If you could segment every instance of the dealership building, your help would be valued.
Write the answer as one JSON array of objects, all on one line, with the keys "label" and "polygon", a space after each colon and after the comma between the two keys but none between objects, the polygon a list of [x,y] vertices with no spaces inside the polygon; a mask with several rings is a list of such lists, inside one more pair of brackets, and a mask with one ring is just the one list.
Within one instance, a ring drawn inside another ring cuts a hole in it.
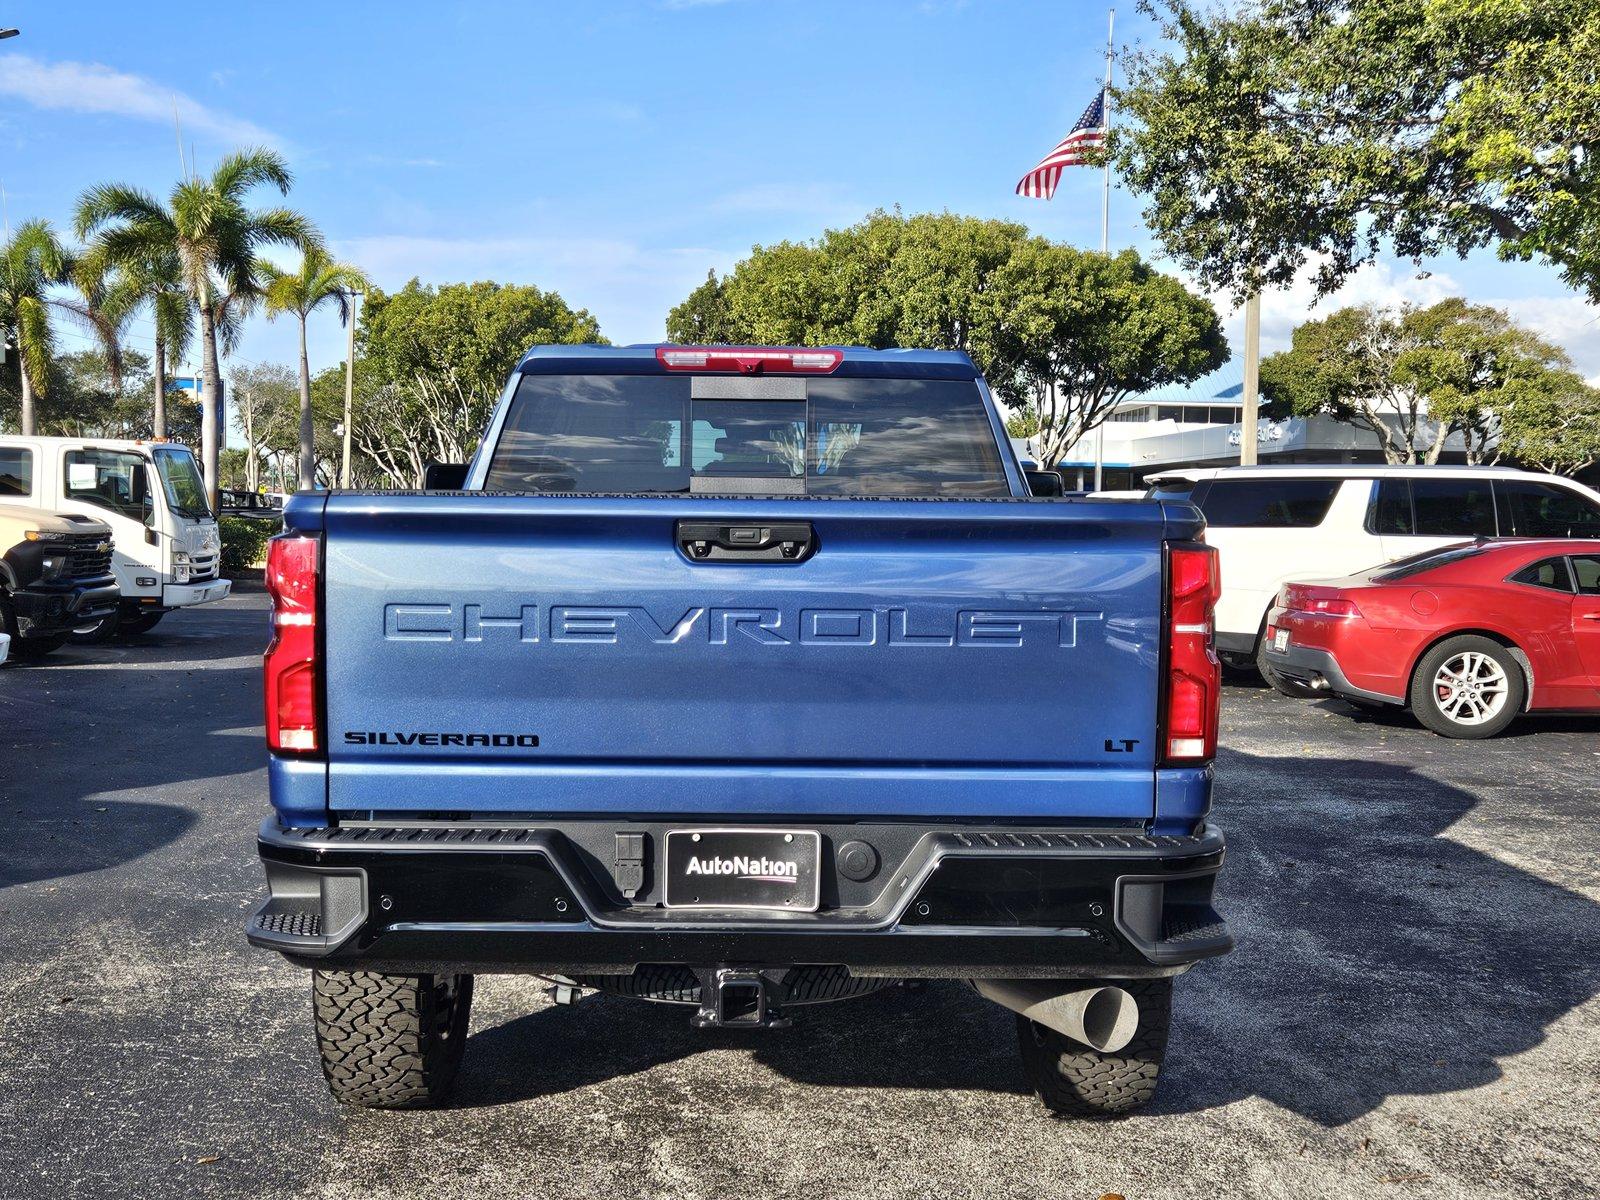
[{"label": "dealership building", "polygon": [[[1176,468],[1238,464],[1240,458],[1242,386],[1237,365],[1232,364],[1189,387],[1163,389],[1121,401],[1107,421],[1068,450],[1060,466],[1068,490],[1095,489],[1096,463],[1100,464],[1101,488],[1106,490],[1140,488],[1148,475]],[[1372,431],[1325,416],[1258,421],[1257,454],[1260,463],[1360,464],[1385,462],[1381,441]],[[1440,462],[1465,462],[1465,443],[1460,433],[1452,433],[1446,442]]]}]

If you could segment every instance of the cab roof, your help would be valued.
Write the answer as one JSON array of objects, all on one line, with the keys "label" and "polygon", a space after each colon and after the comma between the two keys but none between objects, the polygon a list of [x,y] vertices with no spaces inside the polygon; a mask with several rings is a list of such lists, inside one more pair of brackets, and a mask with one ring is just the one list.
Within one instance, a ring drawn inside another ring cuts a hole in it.
[{"label": "cab roof", "polygon": [[36,446],[46,450],[58,448],[81,449],[99,449],[117,451],[147,451],[154,448],[164,448],[184,450],[190,449],[186,444],[170,439],[123,439],[94,437],[42,436],[6,434],[0,436],[0,446]]},{"label": "cab roof", "polygon": [[[970,357],[964,352],[920,349],[878,349],[859,347],[756,347],[720,346],[707,347],[719,353],[764,349],[802,350],[825,349],[841,351],[839,366],[826,374],[836,377],[859,377],[975,380],[980,376]],[[630,374],[665,375],[670,373],[658,358],[657,350],[684,348],[670,342],[622,346],[549,344],[531,347],[520,359],[515,370],[521,374]]]}]

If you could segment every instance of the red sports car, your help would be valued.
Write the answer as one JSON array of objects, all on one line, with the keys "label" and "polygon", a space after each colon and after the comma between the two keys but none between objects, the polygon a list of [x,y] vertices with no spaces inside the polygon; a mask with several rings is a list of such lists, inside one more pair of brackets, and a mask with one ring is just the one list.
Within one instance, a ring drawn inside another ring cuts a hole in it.
[{"label": "red sports car", "polygon": [[1482,738],[1496,735],[1525,711],[1600,711],[1600,548],[1593,540],[1484,540],[1447,547],[1383,565],[1346,579],[1287,584],[1269,615],[1263,656],[1273,672],[1356,702],[1408,706],[1428,729],[1453,738]]}]

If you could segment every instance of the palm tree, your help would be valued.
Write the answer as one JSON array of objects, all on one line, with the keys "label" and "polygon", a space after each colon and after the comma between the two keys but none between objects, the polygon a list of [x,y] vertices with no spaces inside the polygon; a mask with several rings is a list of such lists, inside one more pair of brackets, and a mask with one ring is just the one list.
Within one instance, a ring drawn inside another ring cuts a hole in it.
[{"label": "palm tree", "polygon": [[[36,219],[22,224],[0,247],[0,330],[11,330],[18,351],[21,400],[20,422],[22,435],[31,436],[37,431],[36,398],[48,394],[49,369],[56,345],[51,313],[65,314],[91,330],[102,343],[114,381],[119,375],[121,363],[114,322],[108,318],[101,304],[96,271],[63,245],[48,222]],[[80,301],[53,291],[58,285],[80,282],[86,299]]]},{"label": "palm tree", "polygon": [[80,238],[96,232],[96,241],[111,261],[128,268],[174,256],[183,285],[198,317],[203,375],[202,462],[213,507],[218,489],[219,413],[215,400],[221,389],[218,340],[237,330],[238,321],[260,296],[262,263],[256,253],[263,244],[291,245],[306,251],[321,247],[321,236],[306,217],[287,208],[251,209],[245,204],[248,193],[260,186],[271,186],[286,195],[293,181],[284,159],[276,151],[258,148],[227,155],[207,179],[197,176],[179,181],[165,207],[151,194],[128,185],[108,184],[89,189],[79,201],[76,223]]},{"label": "palm tree", "polygon": [[352,294],[367,291],[371,284],[356,267],[333,261],[323,250],[314,248],[304,252],[298,272],[284,272],[269,263],[263,264],[265,307],[270,318],[291,312],[298,319],[300,348],[299,369],[300,417],[299,450],[299,486],[304,490],[315,486],[314,430],[307,350],[307,318],[317,308],[330,300],[337,306],[342,324],[352,319]]},{"label": "palm tree", "polygon": [[[165,252],[143,261],[126,262],[116,268],[105,289],[104,311],[117,326],[124,325],[139,308],[149,308],[154,329],[152,429],[156,438],[167,437],[166,407],[167,365],[181,361],[188,351],[195,327],[195,306],[183,282],[181,266],[175,253]],[[103,247],[95,246],[88,257],[103,259]]]}]

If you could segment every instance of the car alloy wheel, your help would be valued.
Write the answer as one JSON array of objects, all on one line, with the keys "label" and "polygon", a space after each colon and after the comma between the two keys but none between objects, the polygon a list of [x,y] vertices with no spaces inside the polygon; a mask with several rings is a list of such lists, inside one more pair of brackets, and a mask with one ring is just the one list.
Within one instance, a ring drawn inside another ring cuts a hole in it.
[{"label": "car alloy wheel", "polygon": [[1470,726],[1481,725],[1496,718],[1506,704],[1509,688],[1505,672],[1493,658],[1478,651],[1464,651],[1445,660],[1436,671],[1432,686],[1434,699],[1441,714],[1453,722]]}]

